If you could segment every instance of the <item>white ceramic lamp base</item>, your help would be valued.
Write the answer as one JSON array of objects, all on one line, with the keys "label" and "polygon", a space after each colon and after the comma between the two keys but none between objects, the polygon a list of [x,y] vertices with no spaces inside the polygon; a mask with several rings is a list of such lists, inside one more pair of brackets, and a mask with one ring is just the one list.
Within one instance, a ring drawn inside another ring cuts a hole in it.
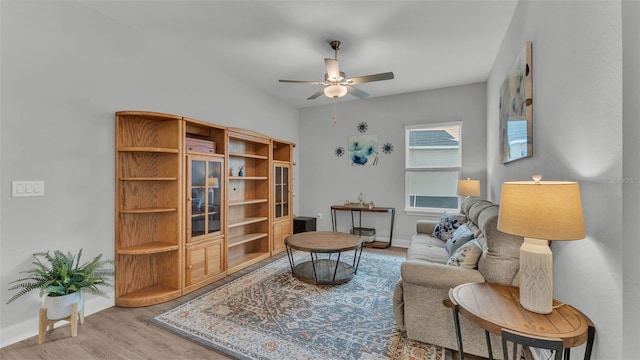
[{"label": "white ceramic lamp base", "polygon": [[553,256],[547,240],[528,238],[526,237],[520,249],[520,273],[521,277],[520,286],[520,304],[526,309],[530,311],[542,314],[547,314],[552,312],[553,306]]}]

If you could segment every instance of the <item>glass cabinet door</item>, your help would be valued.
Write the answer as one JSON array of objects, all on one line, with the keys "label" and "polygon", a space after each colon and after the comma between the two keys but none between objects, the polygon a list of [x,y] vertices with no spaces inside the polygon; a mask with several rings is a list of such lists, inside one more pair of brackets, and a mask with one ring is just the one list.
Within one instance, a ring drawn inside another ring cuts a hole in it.
[{"label": "glass cabinet door", "polygon": [[221,231],[221,194],[220,187],[222,171],[222,163],[218,161],[207,161],[207,182],[206,186],[207,192],[207,196],[206,200],[207,204],[207,233],[212,233]]},{"label": "glass cabinet door", "polygon": [[289,215],[289,168],[287,167],[282,167],[282,172],[283,172],[282,176],[283,180],[282,186],[283,200],[283,211],[282,216],[286,216],[285,217]]},{"label": "glass cabinet door", "polygon": [[222,171],[223,162],[219,159],[208,159],[205,157],[188,156],[189,172],[189,200],[190,204],[189,209],[190,216],[189,237],[194,238],[204,235],[216,233],[221,231],[221,207],[222,201],[221,197]]},{"label": "glass cabinet door", "polygon": [[289,175],[289,167],[287,166],[275,165],[275,218],[279,218],[284,217],[289,215],[290,207],[289,200],[290,202]]}]

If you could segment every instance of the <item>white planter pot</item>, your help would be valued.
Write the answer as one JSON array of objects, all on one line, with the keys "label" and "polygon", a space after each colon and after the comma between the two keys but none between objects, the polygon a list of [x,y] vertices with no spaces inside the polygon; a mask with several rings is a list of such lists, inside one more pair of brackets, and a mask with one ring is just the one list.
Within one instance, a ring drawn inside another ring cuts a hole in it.
[{"label": "white planter pot", "polygon": [[78,314],[82,311],[84,303],[83,292],[74,293],[62,296],[44,296],[42,308],[43,307],[47,309],[47,320],[57,320],[67,318],[71,315],[73,303],[78,303]]}]

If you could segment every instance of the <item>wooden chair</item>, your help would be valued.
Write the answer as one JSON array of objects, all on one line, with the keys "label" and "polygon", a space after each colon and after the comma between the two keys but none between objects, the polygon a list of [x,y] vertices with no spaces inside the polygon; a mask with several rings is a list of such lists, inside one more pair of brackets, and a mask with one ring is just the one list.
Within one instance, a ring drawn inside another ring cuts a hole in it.
[{"label": "wooden chair", "polygon": [[[562,340],[558,338],[549,338],[535,337],[533,336],[511,331],[503,328],[501,332],[504,360],[519,360],[517,357],[517,353],[518,345],[531,347],[551,350],[554,354],[554,360],[561,360],[564,349],[564,346]],[[513,344],[512,351],[512,357],[509,357],[508,346],[509,341]]]}]

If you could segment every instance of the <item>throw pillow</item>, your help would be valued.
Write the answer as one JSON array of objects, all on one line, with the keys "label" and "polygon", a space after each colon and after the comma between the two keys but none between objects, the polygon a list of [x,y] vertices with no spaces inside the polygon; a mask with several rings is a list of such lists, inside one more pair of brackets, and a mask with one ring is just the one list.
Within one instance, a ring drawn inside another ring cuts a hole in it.
[{"label": "throw pillow", "polygon": [[477,267],[478,261],[482,253],[482,247],[476,239],[469,241],[458,249],[448,260],[447,265],[455,266],[465,268],[474,269]]},{"label": "throw pillow", "polygon": [[432,236],[436,237],[444,241],[446,241],[450,239],[454,232],[458,227],[466,222],[466,217],[464,214],[456,213],[450,213],[446,212],[441,215],[440,221],[436,225],[433,232]]},{"label": "throw pillow", "polygon": [[462,224],[455,230],[451,238],[446,242],[445,247],[447,251],[450,257],[455,251],[466,243],[474,238],[474,234],[471,231],[466,224]]}]

